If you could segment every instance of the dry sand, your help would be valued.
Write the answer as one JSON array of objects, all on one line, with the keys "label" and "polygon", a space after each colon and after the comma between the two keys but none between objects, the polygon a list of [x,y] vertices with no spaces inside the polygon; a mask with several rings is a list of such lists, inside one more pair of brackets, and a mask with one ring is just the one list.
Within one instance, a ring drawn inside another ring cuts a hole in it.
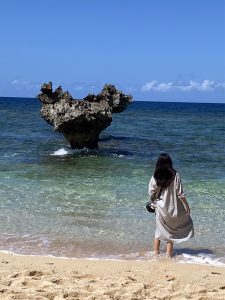
[{"label": "dry sand", "polygon": [[140,299],[205,299],[225,299],[225,268],[214,267],[202,265],[182,264],[167,260],[161,261],[120,261],[98,260],[72,259],[66,259],[46,257],[28,256],[20,256],[0,253],[0,299],[21,299],[25,300],[30,299],[34,300],[49,299],[55,300],[64,299],[127,299],[131,300]]}]

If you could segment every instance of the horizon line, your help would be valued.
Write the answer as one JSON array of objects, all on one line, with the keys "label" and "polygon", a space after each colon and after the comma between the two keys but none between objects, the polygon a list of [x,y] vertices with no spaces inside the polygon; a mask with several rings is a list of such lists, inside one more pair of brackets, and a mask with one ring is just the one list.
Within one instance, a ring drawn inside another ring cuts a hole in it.
[{"label": "horizon line", "polygon": [[[167,100],[169,101],[155,100],[133,100],[133,104],[135,102],[143,102],[160,103],[178,103],[195,104],[225,104],[225,100],[224,102],[202,102],[190,101],[175,101]],[[0,98],[9,98],[26,99],[39,99],[36,97],[25,97],[17,96],[19,97],[13,96],[0,96]],[[76,100],[82,101],[84,99],[73,99]]]}]

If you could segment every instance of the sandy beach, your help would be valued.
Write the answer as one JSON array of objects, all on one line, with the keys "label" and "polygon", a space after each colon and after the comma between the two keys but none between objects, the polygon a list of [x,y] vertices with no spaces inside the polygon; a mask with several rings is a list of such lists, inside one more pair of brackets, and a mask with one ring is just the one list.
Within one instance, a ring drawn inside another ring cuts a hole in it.
[{"label": "sandy beach", "polygon": [[202,265],[186,264],[178,263],[166,259],[158,261],[124,261],[102,260],[72,259],[32,256],[19,256],[10,254],[0,253],[0,260],[1,269],[0,274],[0,299],[30,299],[34,300],[49,299],[53,300],[66,299],[70,300],[75,299],[142,299],[197,299],[201,300],[212,299],[225,299],[225,268]]}]

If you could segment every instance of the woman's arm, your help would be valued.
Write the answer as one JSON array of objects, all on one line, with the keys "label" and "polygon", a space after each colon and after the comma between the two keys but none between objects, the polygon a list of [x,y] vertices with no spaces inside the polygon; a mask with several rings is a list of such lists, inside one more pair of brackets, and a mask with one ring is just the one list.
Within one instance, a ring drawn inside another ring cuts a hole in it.
[{"label": "woman's arm", "polygon": [[183,190],[182,182],[178,172],[176,174],[176,190],[178,198],[180,199],[183,204],[186,211],[189,216],[190,214],[190,208],[185,196],[185,194]]},{"label": "woman's arm", "polygon": [[190,208],[188,203],[185,197],[185,196],[180,194],[179,197],[179,198],[182,202],[188,215],[190,215]]},{"label": "woman's arm", "polygon": [[148,193],[151,201],[154,200],[155,197],[153,196],[155,196],[157,191],[157,187],[154,177],[152,176],[149,183]]}]

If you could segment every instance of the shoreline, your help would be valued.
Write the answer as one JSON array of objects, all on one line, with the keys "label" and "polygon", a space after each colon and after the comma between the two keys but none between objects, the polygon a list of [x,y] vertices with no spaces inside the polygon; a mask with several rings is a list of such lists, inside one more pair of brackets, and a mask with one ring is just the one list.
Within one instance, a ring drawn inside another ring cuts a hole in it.
[{"label": "shoreline", "polygon": [[51,299],[57,300],[65,298],[69,300],[76,299],[176,299],[225,299],[225,268],[199,264],[179,263],[167,259],[156,261],[115,260],[91,259],[83,259],[59,258],[47,256],[33,256],[9,254],[0,252],[0,263],[1,267],[0,276],[0,299]]},{"label": "shoreline", "polygon": [[[0,250],[0,256],[2,254],[18,256],[25,257],[34,257],[59,259],[72,260],[82,260],[105,261],[122,261],[145,262],[164,261],[168,259],[165,253],[161,253],[157,256],[153,256],[153,251],[150,251],[141,256],[141,255],[135,257],[131,254],[130,256],[126,254],[126,255],[120,254],[122,255],[115,255],[91,256],[58,256],[50,254],[39,254],[41,255],[36,254],[18,253],[8,250]],[[203,252],[195,255],[193,254],[182,253],[184,254],[175,254],[170,260],[174,262],[174,263],[183,264],[199,265],[208,266],[214,267],[225,268],[225,263],[223,257],[217,257],[214,255],[207,254]]]}]

